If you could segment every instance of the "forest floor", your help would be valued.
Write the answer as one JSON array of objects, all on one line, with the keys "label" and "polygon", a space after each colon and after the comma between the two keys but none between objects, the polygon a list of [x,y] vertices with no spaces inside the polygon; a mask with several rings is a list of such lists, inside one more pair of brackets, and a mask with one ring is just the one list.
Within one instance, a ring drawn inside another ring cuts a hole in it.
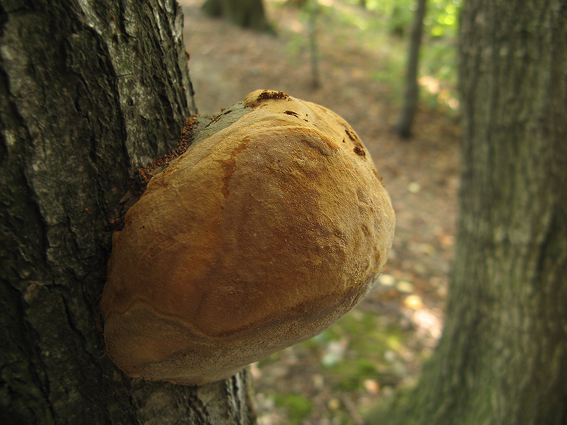
[{"label": "forest floor", "polygon": [[[343,319],[318,337],[280,352],[252,366],[256,390],[256,402],[260,425],[315,424],[363,424],[361,414],[401,385],[410,385],[415,381],[421,365],[434,348],[442,332],[444,303],[453,255],[459,168],[458,142],[460,135],[458,120],[446,111],[421,107],[416,118],[413,139],[400,140],[392,129],[399,114],[399,104],[388,82],[376,77],[376,72],[384,68],[388,50],[398,45],[364,39],[359,27],[323,14],[318,23],[319,66],[322,85],[317,89],[312,88],[306,25],[298,10],[273,1],[267,1],[267,14],[277,31],[277,36],[240,29],[223,21],[208,18],[199,10],[201,0],[181,0],[185,15],[184,40],[190,56],[189,66],[200,114],[214,114],[240,100],[251,91],[258,89],[280,90],[298,98],[318,103],[336,112],[349,122],[367,146],[390,194],[397,219],[396,235],[388,263],[377,284],[364,301]],[[367,12],[350,8],[342,16],[356,16]]]}]

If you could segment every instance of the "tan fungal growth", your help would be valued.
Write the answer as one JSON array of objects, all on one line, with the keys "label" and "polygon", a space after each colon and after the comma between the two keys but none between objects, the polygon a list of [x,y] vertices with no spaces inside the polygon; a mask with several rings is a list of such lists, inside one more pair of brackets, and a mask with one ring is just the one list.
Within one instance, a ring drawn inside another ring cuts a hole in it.
[{"label": "tan fungal growth", "polygon": [[395,219],[389,197],[366,149],[352,128],[341,118],[324,107],[296,99],[282,92],[256,91],[246,97],[242,105],[249,110],[235,122],[192,147],[149,182],[146,191],[126,215],[124,228],[115,234],[101,306],[105,321],[104,333],[108,352],[118,367],[131,376],[154,380],[167,380],[182,384],[197,385],[228,378],[246,365],[320,333],[351,309],[368,291],[386,262],[393,238]]}]

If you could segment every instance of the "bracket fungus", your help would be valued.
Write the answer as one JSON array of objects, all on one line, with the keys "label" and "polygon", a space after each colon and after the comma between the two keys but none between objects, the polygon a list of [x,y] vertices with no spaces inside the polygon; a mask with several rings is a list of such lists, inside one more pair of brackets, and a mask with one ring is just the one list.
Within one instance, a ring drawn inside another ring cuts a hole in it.
[{"label": "bracket fungus", "polygon": [[317,335],[350,310],[367,293],[386,262],[393,238],[395,219],[389,196],[366,148],[346,121],[326,108],[275,91],[252,91],[237,107],[228,110],[219,118],[234,116],[226,127],[201,139],[150,181],[144,194],[125,214],[123,230],[115,233],[101,305],[107,351],[117,366],[131,376],[197,386],[230,377],[246,365],[284,348]]}]

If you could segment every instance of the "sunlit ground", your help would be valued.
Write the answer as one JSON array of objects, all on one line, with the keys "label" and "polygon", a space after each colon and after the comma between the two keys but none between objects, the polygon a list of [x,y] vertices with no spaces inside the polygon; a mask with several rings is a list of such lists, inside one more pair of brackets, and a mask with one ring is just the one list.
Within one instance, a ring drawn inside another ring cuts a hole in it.
[{"label": "sunlit ground", "polygon": [[451,40],[434,40],[432,66],[424,62],[420,80],[423,96],[415,126],[415,137],[410,141],[400,141],[392,130],[400,109],[406,48],[406,41],[388,32],[387,18],[338,0],[324,0],[316,22],[321,88],[312,88],[307,14],[278,1],[266,1],[268,16],[277,29],[278,37],[239,29],[222,21],[205,18],[198,8],[202,1],[182,0],[186,16],[185,43],[191,57],[189,65],[199,111],[210,115],[240,100],[252,90],[267,88],[284,91],[293,96],[321,104],[343,116],[353,127],[367,146],[390,194],[397,218],[396,236],[388,264],[372,291],[358,307],[318,337],[280,352],[252,366],[256,389],[256,399],[260,425],[293,424],[361,424],[364,411],[399,387],[415,381],[421,365],[434,348],[442,330],[444,302],[453,252],[458,180],[458,107],[452,77],[445,80],[426,70],[447,71],[453,70]]}]

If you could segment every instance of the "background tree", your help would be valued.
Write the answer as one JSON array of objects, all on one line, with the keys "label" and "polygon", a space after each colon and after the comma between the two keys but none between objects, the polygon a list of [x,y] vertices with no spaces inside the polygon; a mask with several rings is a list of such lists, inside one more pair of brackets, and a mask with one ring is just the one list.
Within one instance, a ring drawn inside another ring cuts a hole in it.
[{"label": "background tree", "polygon": [[120,200],[127,191],[136,170],[177,144],[185,118],[196,112],[182,37],[183,16],[176,1],[119,1],[75,2],[67,0],[38,0],[19,2],[1,0],[0,11],[0,424],[136,424],[140,423],[217,424],[252,424],[255,418],[249,403],[248,375],[242,372],[227,381],[196,388],[130,379],[118,370],[105,354],[98,305],[105,279],[110,235],[109,220],[120,216]]},{"label": "background tree", "polygon": [[456,257],[448,301],[446,326],[438,348],[425,368],[417,389],[406,398],[400,398],[382,418],[371,421],[378,424],[493,425],[558,425],[567,423],[567,294],[567,196],[567,43],[567,5],[561,0],[531,0],[520,2],[501,0],[468,0],[463,7],[460,52],[460,66],[463,115],[462,176]]},{"label": "background tree", "polygon": [[268,21],[265,14],[265,9],[262,0],[207,0],[202,7],[203,11],[210,16],[217,17],[221,17],[243,28],[250,28],[255,30],[272,32],[273,30]]},{"label": "background tree", "polygon": [[411,135],[411,130],[418,104],[419,98],[419,85],[418,81],[420,48],[423,34],[424,21],[427,5],[427,0],[418,0],[411,32],[406,71],[406,84],[404,101],[400,117],[396,125],[396,129],[401,138],[409,138]]},{"label": "background tree", "polygon": [[316,89],[320,87],[321,83],[319,67],[319,50],[317,40],[317,17],[320,12],[320,8],[317,0],[311,0],[306,2],[304,6],[307,10],[308,16],[309,14],[308,22],[309,44],[311,68],[311,83],[313,88]]}]

